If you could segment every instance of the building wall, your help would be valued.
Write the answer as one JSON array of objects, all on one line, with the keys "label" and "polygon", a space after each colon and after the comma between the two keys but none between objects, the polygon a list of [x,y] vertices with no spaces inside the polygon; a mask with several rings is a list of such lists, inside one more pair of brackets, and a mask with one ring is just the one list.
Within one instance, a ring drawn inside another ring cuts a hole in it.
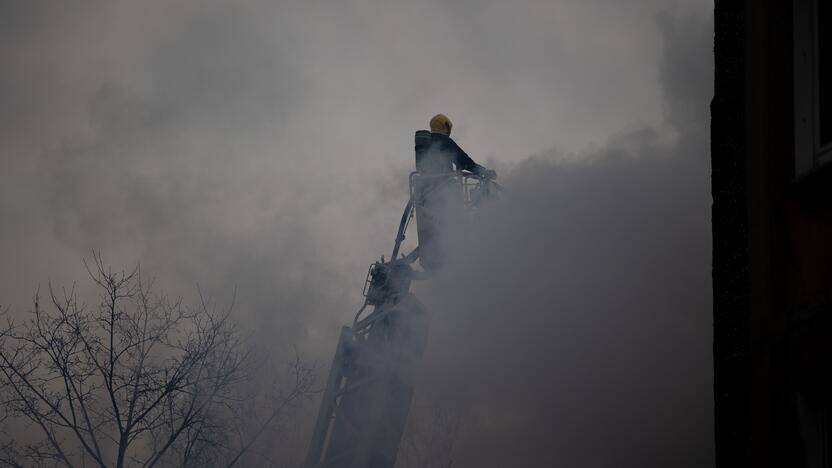
[{"label": "building wall", "polygon": [[800,180],[795,179],[793,74],[792,3],[785,0],[717,1],[715,7],[715,94],[712,106],[712,151],[714,328],[716,453],[718,466],[776,466],[799,467],[815,461],[806,457],[806,404],[813,411],[825,411],[830,393],[832,318],[832,168],[825,167]]},{"label": "building wall", "polygon": [[715,72],[714,93],[711,108],[713,258],[712,262],[714,313],[714,362],[715,444],[717,467],[733,467],[745,465],[749,433],[746,409],[747,397],[745,390],[749,387],[750,361],[748,341],[748,229],[746,192],[745,85],[745,52],[743,47],[745,30],[745,9],[742,2],[715,1],[715,36],[714,51]]}]

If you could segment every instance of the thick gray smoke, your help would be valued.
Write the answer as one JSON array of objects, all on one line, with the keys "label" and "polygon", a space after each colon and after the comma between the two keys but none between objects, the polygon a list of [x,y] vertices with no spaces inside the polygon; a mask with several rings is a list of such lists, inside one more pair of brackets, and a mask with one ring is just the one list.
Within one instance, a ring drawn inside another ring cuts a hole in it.
[{"label": "thick gray smoke", "polygon": [[581,154],[571,162],[554,153],[529,159],[512,168],[504,184],[510,188],[501,201],[486,208],[455,240],[458,250],[441,279],[424,288],[422,296],[434,312],[430,342],[417,391],[440,407],[459,410],[462,417],[453,459],[458,466],[502,467],[509,466],[631,467],[664,466],[700,467],[713,465],[710,330],[711,324],[709,190],[706,128],[711,60],[708,49],[712,27],[709,23],[662,16],[657,20],[666,40],[662,76],[668,99],[667,116],[675,136],[666,142],[656,130],[647,128],[614,136],[603,148]]},{"label": "thick gray smoke", "polygon": [[[22,314],[37,285],[85,283],[81,258],[97,248],[112,265],[129,267],[137,261],[167,292],[193,300],[197,283],[223,304],[237,286],[236,313],[258,343],[281,356],[295,344],[305,355],[328,366],[340,326],[353,318],[367,265],[388,250],[407,194],[405,181],[412,166],[412,135],[436,111],[455,119],[454,138],[479,162],[495,166],[509,191],[504,200],[484,211],[445,277],[417,289],[435,315],[414,418],[438,408],[463,415],[453,455],[455,466],[704,466],[712,462],[707,122],[711,75],[711,25],[701,11],[707,0],[485,1],[245,1],[47,2],[0,2],[0,185],[0,304]],[[300,426],[287,445],[302,447],[309,436],[307,421]]]}]

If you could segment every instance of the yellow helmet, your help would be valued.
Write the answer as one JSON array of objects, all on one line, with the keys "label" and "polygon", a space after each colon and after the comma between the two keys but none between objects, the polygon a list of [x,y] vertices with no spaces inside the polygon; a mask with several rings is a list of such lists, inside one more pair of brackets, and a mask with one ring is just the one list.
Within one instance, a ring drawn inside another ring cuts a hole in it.
[{"label": "yellow helmet", "polygon": [[452,124],[448,117],[440,113],[431,118],[430,123],[430,128],[431,132],[444,134],[449,136],[451,132]]}]

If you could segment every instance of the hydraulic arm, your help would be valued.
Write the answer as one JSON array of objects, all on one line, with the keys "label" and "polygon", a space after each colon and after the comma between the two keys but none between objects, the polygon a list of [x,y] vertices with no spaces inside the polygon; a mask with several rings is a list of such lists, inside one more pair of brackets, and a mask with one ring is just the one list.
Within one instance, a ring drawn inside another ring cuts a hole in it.
[{"label": "hydraulic arm", "polygon": [[[422,265],[427,267],[423,254],[433,250],[429,240],[436,236],[435,227],[427,225],[432,219],[425,203],[425,188],[440,176],[442,184],[458,184],[466,206],[474,206],[490,189],[490,181],[470,174],[455,173],[424,176],[417,172],[410,176],[411,195],[400,221],[391,258],[374,263],[368,271],[364,292],[365,301],[351,325],[342,328],[307,455],[305,468],[393,468],[413,395],[412,373],[425,348],[427,339],[428,315],[424,307],[410,291],[411,281],[427,277],[427,272],[415,270],[412,265],[422,255]],[[411,253],[399,256],[407,228],[414,216],[417,220],[419,244]],[[372,309],[365,317],[361,316],[368,307]],[[437,264],[435,257],[430,264]]]}]

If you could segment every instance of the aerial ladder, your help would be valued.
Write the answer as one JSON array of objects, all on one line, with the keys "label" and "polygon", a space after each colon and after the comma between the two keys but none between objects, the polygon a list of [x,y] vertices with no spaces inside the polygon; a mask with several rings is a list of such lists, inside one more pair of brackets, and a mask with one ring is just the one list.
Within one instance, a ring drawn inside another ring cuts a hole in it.
[{"label": "aerial ladder", "polygon": [[[428,311],[410,291],[412,281],[428,279],[431,272],[441,264],[440,251],[436,248],[437,218],[429,201],[431,192],[440,187],[458,195],[468,212],[474,211],[482,202],[502,189],[490,179],[466,172],[456,172],[430,175],[414,172],[409,176],[410,196],[400,220],[391,256],[386,262],[383,256],[369,267],[363,292],[364,303],[355,316],[352,325],[342,327],[307,454],[304,468],[393,468],[409,411],[413,394],[412,373],[426,346],[428,326]],[[416,218],[418,245],[408,254],[400,253],[409,225]],[[423,269],[418,271],[413,265],[418,259]]]}]

